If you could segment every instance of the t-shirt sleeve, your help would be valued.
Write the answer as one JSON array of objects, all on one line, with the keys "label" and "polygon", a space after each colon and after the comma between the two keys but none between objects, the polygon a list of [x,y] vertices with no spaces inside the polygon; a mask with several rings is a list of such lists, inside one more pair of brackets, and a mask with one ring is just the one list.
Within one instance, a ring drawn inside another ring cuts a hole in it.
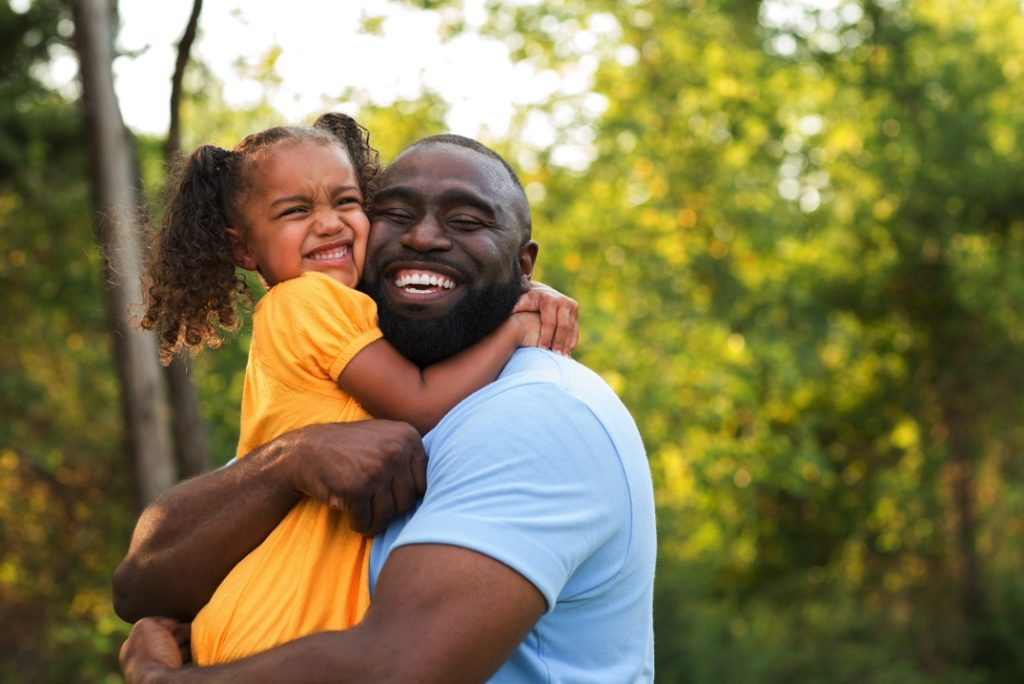
[{"label": "t-shirt sleeve", "polygon": [[[449,544],[475,550],[509,566],[530,581],[544,595],[550,611],[559,595],[564,597],[572,574],[623,529],[623,517],[630,514],[628,490],[618,454],[603,426],[586,406],[555,385],[540,383],[515,387],[474,406],[470,415],[457,408],[430,436],[427,491],[422,504],[395,539],[394,547],[425,543]],[[598,584],[618,572],[625,547],[614,562],[597,573],[586,573]],[[587,592],[587,586],[568,587],[568,592]]]},{"label": "t-shirt sleeve", "polygon": [[383,336],[377,325],[376,304],[366,295],[320,273],[305,273],[300,277],[276,284],[260,303],[254,325],[261,327],[257,336],[274,342],[264,348],[264,353],[275,357],[274,367],[290,376],[281,379],[301,384],[304,377],[328,377],[335,381],[353,357],[369,344]]}]

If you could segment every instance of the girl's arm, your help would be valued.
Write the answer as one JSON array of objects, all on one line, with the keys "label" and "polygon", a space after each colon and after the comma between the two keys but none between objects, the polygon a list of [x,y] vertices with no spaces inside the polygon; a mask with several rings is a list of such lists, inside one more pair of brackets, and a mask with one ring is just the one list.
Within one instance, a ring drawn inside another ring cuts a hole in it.
[{"label": "girl's arm", "polygon": [[538,281],[533,281],[528,291],[521,296],[512,313],[535,311],[541,314],[541,330],[537,346],[548,348],[559,354],[569,355],[578,343],[578,303],[573,299]]},{"label": "girl's arm", "polygon": [[516,348],[523,346],[541,346],[562,354],[569,354],[576,345],[578,334],[578,305],[574,300],[541,283],[532,283],[530,289],[519,300],[511,317],[484,339],[455,355],[421,370],[382,339],[368,345],[347,364],[338,381],[342,389],[354,397],[375,417],[407,421],[423,435],[433,428],[449,410],[472,393],[495,379]]},{"label": "girl's arm", "polygon": [[466,397],[495,379],[514,351],[521,346],[537,346],[540,332],[540,315],[533,313],[516,313],[482,340],[449,358],[434,364],[422,370],[402,355],[383,339],[370,343],[350,361],[340,375],[338,382],[341,388],[354,397],[375,417],[406,421],[423,434],[434,427],[449,410]]}]

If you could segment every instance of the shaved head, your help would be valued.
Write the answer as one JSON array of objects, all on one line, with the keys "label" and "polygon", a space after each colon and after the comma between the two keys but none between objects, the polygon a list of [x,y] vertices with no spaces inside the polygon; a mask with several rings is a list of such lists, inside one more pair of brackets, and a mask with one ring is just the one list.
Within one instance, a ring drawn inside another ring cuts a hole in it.
[{"label": "shaved head", "polygon": [[528,201],[524,188],[516,172],[501,155],[485,145],[471,138],[455,134],[447,133],[427,137],[413,143],[407,147],[392,161],[392,165],[400,161],[404,155],[414,150],[433,145],[451,145],[472,150],[489,158],[499,163],[504,170],[512,186],[510,195],[514,198],[514,206],[509,208],[513,211],[519,223],[519,227],[524,242],[532,238],[532,219]]}]

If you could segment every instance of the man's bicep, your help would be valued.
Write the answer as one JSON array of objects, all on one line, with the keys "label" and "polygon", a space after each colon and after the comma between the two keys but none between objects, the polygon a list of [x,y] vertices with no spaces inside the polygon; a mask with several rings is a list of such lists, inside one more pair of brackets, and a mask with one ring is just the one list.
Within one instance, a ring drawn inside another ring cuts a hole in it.
[{"label": "man's bicep", "polygon": [[[584,406],[566,399],[556,387],[530,386],[524,402],[521,393],[495,410],[476,412],[470,420],[439,427],[432,445],[428,473],[429,486],[421,506],[396,534],[387,536],[381,546],[385,549],[414,544],[441,544],[471,549],[511,567],[528,580],[543,594],[550,608],[561,597],[576,570],[617,533],[628,499],[621,467],[614,447],[602,426]],[[619,566],[609,563],[606,571],[612,575]],[[516,420],[530,427],[516,429]],[[586,589],[575,585],[570,592]]]},{"label": "man's bicep", "polygon": [[393,646],[402,674],[414,675],[426,682],[440,681],[482,682],[492,675],[509,657],[546,610],[546,601],[538,589],[518,572],[493,558],[465,548],[441,544],[412,544],[395,549],[387,559],[376,584],[373,600],[363,624]]},{"label": "man's bicep", "polygon": [[113,574],[113,594],[115,612],[124,619],[132,622],[146,615],[162,615],[190,621],[234,565],[257,545],[297,501],[297,495],[276,484],[271,467],[265,463],[271,450],[267,447],[232,466],[207,473],[178,484],[145,509],[136,525],[127,554]]}]

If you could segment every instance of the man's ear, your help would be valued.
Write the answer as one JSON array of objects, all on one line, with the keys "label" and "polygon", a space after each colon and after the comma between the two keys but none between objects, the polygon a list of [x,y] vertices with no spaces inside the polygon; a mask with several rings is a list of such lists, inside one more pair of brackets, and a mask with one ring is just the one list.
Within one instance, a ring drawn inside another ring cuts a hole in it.
[{"label": "man's ear", "polygon": [[518,257],[518,263],[521,273],[521,283],[524,291],[529,289],[531,277],[536,261],[539,249],[539,245],[534,240],[528,240],[520,249]]},{"label": "man's ear", "polygon": [[250,251],[244,238],[244,234],[238,228],[226,227],[225,231],[231,244],[233,261],[235,265],[241,268],[252,271],[258,271],[258,266],[254,257]]}]

